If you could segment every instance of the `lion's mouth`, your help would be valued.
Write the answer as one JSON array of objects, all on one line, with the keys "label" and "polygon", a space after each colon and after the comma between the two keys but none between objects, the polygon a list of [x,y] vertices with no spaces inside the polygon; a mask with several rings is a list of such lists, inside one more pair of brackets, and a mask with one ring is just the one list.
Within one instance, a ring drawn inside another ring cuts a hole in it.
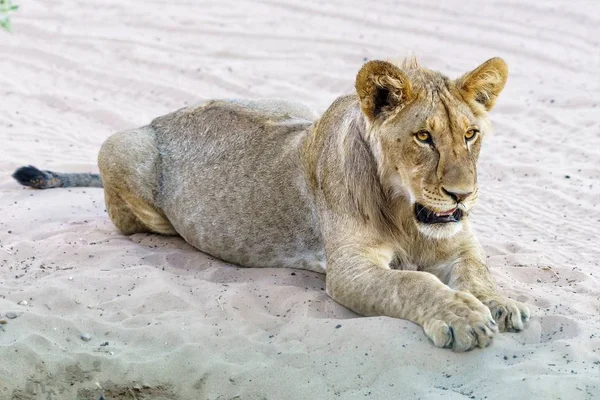
[{"label": "lion's mouth", "polygon": [[436,212],[416,202],[415,207],[415,215],[417,220],[422,223],[427,224],[445,223],[458,222],[462,219],[463,215],[463,211],[459,208],[454,208],[453,210],[449,210],[445,212]]}]

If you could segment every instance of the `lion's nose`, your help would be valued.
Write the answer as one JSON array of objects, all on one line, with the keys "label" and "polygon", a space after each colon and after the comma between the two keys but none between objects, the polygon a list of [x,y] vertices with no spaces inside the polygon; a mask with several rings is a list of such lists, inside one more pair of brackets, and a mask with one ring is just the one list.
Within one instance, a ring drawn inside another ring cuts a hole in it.
[{"label": "lion's nose", "polygon": [[454,190],[447,190],[446,188],[442,188],[442,191],[449,196],[455,201],[458,203],[462,201],[472,194],[473,193],[472,191],[468,192],[461,192]]}]

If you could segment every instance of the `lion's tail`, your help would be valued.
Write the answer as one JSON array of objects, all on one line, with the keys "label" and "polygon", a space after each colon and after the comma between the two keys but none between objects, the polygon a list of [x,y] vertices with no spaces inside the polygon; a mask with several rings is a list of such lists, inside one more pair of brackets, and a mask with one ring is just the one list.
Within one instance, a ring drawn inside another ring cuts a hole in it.
[{"label": "lion's tail", "polygon": [[38,189],[43,189],[65,187],[103,187],[100,175],[87,173],[58,173],[50,171],[43,171],[33,166],[24,166],[19,168],[13,173],[12,177],[23,185]]}]

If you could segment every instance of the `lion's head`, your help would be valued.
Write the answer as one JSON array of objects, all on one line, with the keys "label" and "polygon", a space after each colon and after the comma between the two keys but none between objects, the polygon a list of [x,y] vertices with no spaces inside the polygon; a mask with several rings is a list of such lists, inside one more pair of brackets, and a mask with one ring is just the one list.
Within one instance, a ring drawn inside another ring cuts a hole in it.
[{"label": "lion's head", "polygon": [[439,73],[422,68],[414,61],[405,62],[398,66],[384,61],[371,61],[366,63],[359,72],[356,79],[356,88],[360,101],[360,107],[366,119],[366,136],[377,161],[382,182],[397,195],[403,195],[409,200],[418,229],[430,237],[449,238],[461,230],[462,220],[474,205],[478,195],[476,166],[483,138],[491,129],[487,114],[506,82],[508,71],[505,62],[499,58],[493,58],[454,81]]}]

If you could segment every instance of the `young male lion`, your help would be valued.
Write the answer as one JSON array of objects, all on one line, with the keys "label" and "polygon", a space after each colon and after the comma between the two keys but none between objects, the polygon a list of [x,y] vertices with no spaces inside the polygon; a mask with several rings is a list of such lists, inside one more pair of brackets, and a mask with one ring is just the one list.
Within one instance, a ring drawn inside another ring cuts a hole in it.
[{"label": "young male lion", "polygon": [[[356,77],[356,94],[340,97],[316,121],[311,111],[299,104],[276,101],[211,101],[157,118],[148,126],[115,134],[107,139],[99,153],[100,176],[88,174],[59,174],[24,166],[13,174],[20,183],[37,188],[73,186],[104,186],[106,205],[110,218],[123,233],[150,232],[181,235],[187,242],[206,253],[232,263],[250,267],[290,267],[326,272],[327,293],[336,301],[362,315],[382,315],[407,319],[420,325],[436,346],[462,351],[489,345],[496,331],[521,330],[530,314],[526,306],[500,295],[485,263],[484,254],[470,227],[468,215],[478,196],[476,165],[482,141],[491,128],[487,115],[505,84],[508,71],[504,61],[495,57],[455,81],[410,61],[398,66],[384,61],[367,61]],[[417,270],[401,270],[408,265],[417,266]]]}]

